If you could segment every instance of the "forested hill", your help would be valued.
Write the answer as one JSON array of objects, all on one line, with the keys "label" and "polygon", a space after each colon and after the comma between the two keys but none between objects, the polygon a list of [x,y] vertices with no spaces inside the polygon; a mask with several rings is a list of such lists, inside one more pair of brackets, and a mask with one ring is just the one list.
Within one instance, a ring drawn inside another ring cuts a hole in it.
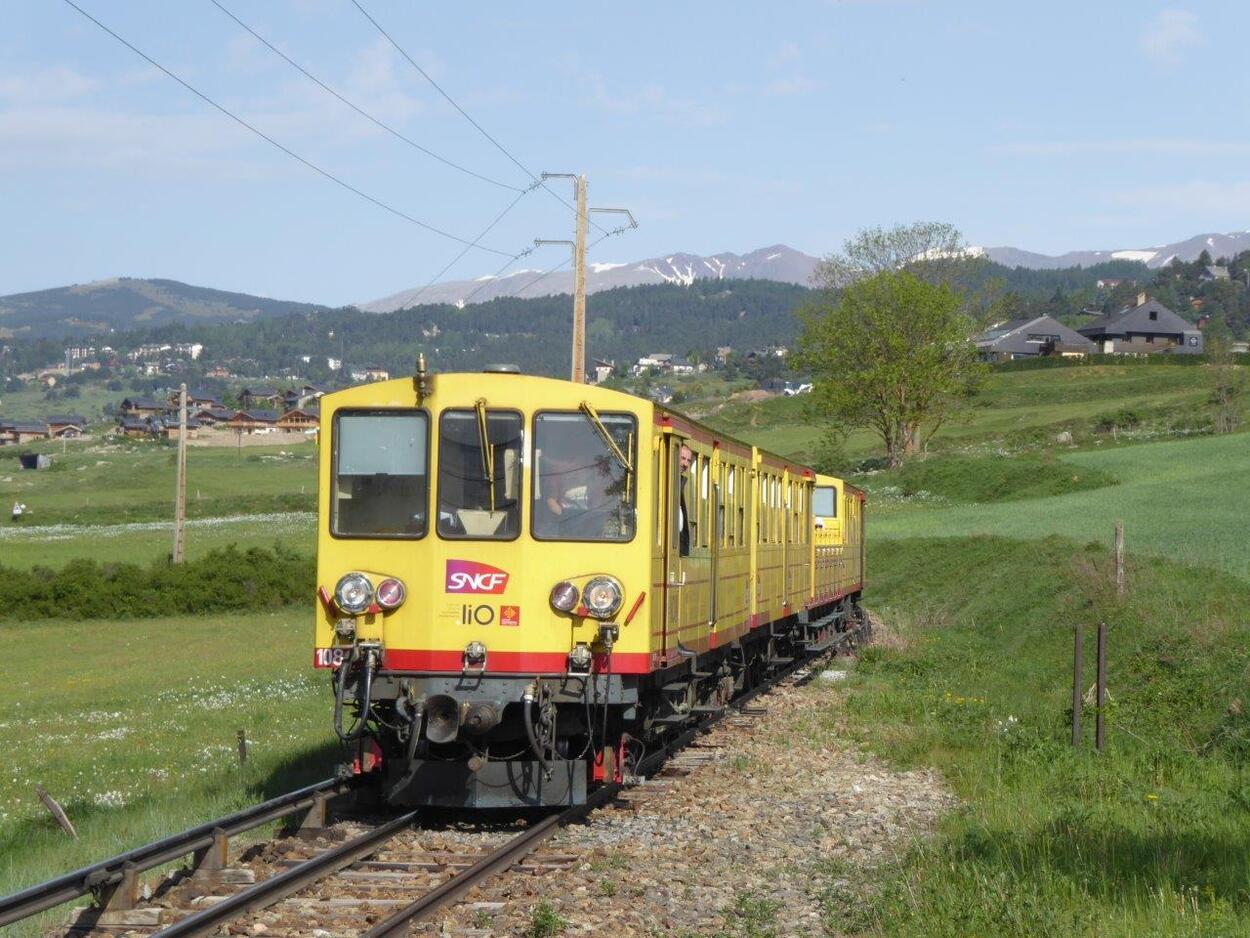
[{"label": "forested hill", "polygon": [[84,338],[113,331],[141,329],[147,326],[170,322],[224,323],[323,310],[320,305],[279,300],[191,285],[172,280],[132,278],[116,278],[94,282],[0,297],[0,338]]}]

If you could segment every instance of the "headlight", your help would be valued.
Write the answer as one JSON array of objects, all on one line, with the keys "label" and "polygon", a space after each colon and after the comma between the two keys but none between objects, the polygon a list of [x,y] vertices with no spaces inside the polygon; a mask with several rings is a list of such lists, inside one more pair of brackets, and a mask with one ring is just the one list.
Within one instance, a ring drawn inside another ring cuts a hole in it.
[{"label": "headlight", "polygon": [[557,610],[563,612],[570,612],[576,607],[580,597],[577,587],[568,581],[561,581],[552,588],[550,595],[551,605]]},{"label": "headlight", "polygon": [[622,588],[618,581],[609,576],[596,576],[587,583],[583,592],[583,603],[591,614],[600,619],[607,619],[614,615],[619,609],[623,600],[623,593]]},{"label": "headlight", "polygon": [[365,612],[372,603],[374,593],[372,585],[366,576],[356,571],[345,575],[338,582],[335,589],[335,601],[338,608],[344,612],[355,615]]},{"label": "headlight", "polygon": [[403,603],[406,597],[406,589],[402,581],[392,577],[383,580],[378,586],[376,592],[376,601],[378,605],[387,610],[393,610]]}]

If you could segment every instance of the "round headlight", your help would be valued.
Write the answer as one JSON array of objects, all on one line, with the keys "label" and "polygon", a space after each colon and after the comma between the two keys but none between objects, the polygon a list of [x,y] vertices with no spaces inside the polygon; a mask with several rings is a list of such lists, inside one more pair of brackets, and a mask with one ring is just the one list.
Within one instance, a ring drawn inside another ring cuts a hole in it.
[{"label": "round headlight", "polygon": [[350,614],[360,614],[367,610],[373,600],[373,586],[365,575],[355,572],[344,575],[338,582],[335,589],[335,602],[339,609]]},{"label": "round headlight", "polygon": [[576,607],[580,597],[577,587],[568,581],[561,581],[552,588],[550,595],[550,603],[557,611],[570,612]]},{"label": "round headlight", "polygon": [[378,605],[387,610],[393,610],[403,603],[406,597],[406,590],[404,584],[399,579],[391,577],[383,580],[378,586],[376,592],[376,601]]},{"label": "round headlight", "polygon": [[583,593],[583,603],[592,615],[600,619],[608,619],[619,610],[623,600],[623,593],[622,588],[618,581],[609,576],[596,576],[586,583]]}]

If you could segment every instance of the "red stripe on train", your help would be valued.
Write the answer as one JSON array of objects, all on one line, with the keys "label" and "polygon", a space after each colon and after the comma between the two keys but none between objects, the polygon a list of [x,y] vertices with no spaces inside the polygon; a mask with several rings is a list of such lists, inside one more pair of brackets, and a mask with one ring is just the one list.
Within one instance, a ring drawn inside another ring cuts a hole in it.
[{"label": "red stripe on train", "polygon": [[[486,674],[539,674],[566,673],[568,666],[567,652],[530,652],[488,651]],[[463,652],[458,650],[385,649],[382,669],[392,671],[443,672],[460,673],[464,667]],[[651,669],[651,653],[634,653],[614,652],[611,658],[611,673],[648,673]],[[602,656],[596,655],[597,666],[603,667]]]}]

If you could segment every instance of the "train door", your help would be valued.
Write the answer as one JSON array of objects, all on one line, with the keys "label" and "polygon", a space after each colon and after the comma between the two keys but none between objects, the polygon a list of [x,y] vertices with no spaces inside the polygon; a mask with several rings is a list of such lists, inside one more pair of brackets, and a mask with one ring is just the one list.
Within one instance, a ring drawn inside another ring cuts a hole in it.
[{"label": "train door", "polygon": [[667,435],[663,439],[662,459],[666,509],[664,555],[664,596],[663,646],[666,656],[677,648],[683,615],[693,525],[690,512],[693,505],[693,484],[689,479],[691,452],[681,438]]}]

